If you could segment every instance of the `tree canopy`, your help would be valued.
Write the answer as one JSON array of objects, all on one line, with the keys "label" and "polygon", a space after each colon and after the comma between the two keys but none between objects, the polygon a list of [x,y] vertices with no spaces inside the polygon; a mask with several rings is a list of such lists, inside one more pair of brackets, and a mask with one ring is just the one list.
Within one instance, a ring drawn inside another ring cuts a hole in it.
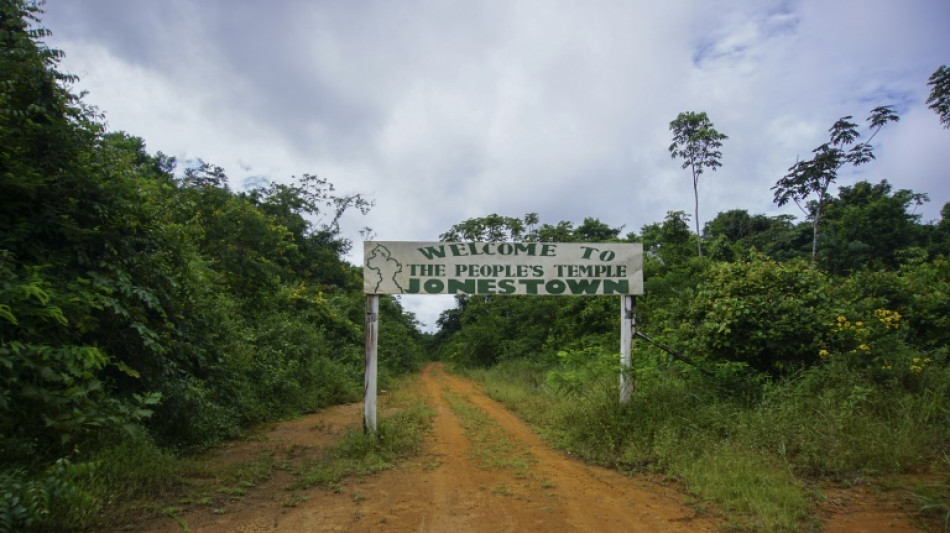
[{"label": "tree canopy", "polygon": [[941,65],[930,77],[928,83],[931,87],[931,91],[928,98],[927,103],[932,110],[937,114],[944,128],[950,129],[950,69],[945,65]]}]

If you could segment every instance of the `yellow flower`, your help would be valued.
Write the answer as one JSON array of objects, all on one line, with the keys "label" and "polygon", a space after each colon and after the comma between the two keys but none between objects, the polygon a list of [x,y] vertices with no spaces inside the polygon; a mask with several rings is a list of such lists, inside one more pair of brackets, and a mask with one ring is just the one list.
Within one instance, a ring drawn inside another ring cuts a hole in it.
[{"label": "yellow flower", "polygon": [[880,322],[885,325],[886,329],[899,329],[901,316],[899,313],[885,309],[878,309],[873,312]]},{"label": "yellow flower", "polygon": [[862,344],[857,348],[859,349],[866,352],[870,352],[871,350],[871,348],[866,344]]},{"label": "yellow flower", "polygon": [[819,351],[819,356],[823,358],[828,356],[830,351],[823,349]]}]

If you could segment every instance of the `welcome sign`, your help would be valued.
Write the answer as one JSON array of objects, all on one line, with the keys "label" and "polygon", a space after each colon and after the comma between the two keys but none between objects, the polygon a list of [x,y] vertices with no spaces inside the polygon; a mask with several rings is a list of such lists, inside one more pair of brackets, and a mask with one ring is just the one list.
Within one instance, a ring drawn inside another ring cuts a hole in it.
[{"label": "welcome sign", "polygon": [[366,241],[364,245],[364,294],[453,294],[552,295],[634,295],[643,293],[642,245],[638,243],[442,242]]}]

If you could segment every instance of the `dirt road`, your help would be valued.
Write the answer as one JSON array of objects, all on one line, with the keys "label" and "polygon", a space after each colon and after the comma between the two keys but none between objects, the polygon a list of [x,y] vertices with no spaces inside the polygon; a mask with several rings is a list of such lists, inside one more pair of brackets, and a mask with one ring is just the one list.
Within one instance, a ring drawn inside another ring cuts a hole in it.
[{"label": "dirt road", "polygon": [[[301,531],[326,532],[611,532],[716,531],[723,526],[708,516],[697,516],[684,495],[674,487],[628,477],[610,470],[586,465],[546,446],[523,422],[466,381],[446,374],[440,365],[430,365],[419,380],[436,414],[423,454],[409,464],[365,478],[347,480],[335,491],[316,488],[297,495],[284,489],[292,479],[288,472],[277,470],[272,477],[224,508],[200,508],[155,522],[146,531],[242,532]],[[343,406],[280,425],[258,441],[243,442],[219,453],[215,460],[228,461],[266,451],[277,456],[291,458],[307,454],[329,445],[343,428],[360,424],[360,405]]]}]

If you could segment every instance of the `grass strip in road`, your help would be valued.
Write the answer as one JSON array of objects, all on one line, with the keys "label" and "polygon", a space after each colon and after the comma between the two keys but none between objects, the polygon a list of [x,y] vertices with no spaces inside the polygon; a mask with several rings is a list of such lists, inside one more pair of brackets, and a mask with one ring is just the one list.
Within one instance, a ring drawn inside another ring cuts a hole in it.
[{"label": "grass strip in road", "polygon": [[455,414],[459,417],[460,423],[472,444],[471,454],[482,469],[512,469],[519,480],[528,477],[531,466],[537,463],[537,460],[529,450],[519,450],[506,431],[485,412],[472,404],[467,398],[447,389],[443,389],[443,398]]}]

